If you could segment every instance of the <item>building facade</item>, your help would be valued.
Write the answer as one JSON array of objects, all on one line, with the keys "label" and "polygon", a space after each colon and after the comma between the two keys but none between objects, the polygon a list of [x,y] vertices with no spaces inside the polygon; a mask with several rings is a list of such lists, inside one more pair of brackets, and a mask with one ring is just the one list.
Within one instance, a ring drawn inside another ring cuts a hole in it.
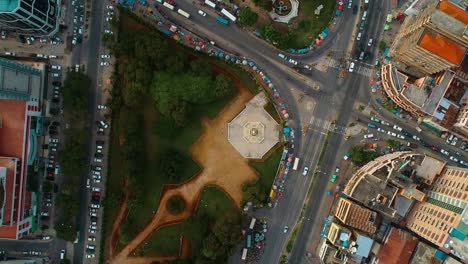
[{"label": "building facade", "polygon": [[435,3],[429,6],[415,17],[411,16],[407,16],[389,51],[389,56],[398,61],[403,63],[418,72],[428,75],[451,69],[455,69],[461,65],[465,56],[468,44],[468,38],[465,33],[466,27],[468,23],[468,13],[465,7],[451,1],[446,0]]},{"label": "building facade", "polygon": [[39,36],[51,36],[58,32],[58,25],[59,27],[58,19],[60,16],[60,9],[61,0],[44,0],[40,1],[34,0],[9,0],[0,2],[0,28],[15,31],[20,34]]}]

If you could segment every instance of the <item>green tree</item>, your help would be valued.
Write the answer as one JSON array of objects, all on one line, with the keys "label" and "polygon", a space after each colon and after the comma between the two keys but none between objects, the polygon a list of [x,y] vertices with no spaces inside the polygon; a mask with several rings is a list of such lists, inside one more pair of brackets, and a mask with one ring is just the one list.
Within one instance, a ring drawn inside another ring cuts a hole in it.
[{"label": "green tree", "polygon": [[258,14],[253,11],[248,7],[247,7],[240,9],[239,17],[241,24],[248,26],[252,26],[257,22],[258,18]]},{"label": "green tree", "polygon": [[382,53],[386,48],[387,46],[385,42],[384,41],[380,41],[379,44],[379,49]]},{"label": "green tree", "polygon": [[220,74],[216,76],[215,83],[215,87],[214,94],[216,98],[222,98],[230,95],[234,92],[233,88],[233,84],[231,79],[222,74]]},{"label": "green tree", "polygon": [[393,148],[394,148],[400,145],[401,143],[399,141],[391,139],[387,139],[386,142],[387,143],[388,147]]},{"label": "green tree", "polygon": [[160,174],[163,178],[170,179],[176,182],[181,178],[181,174],[182,174],[185,162],[184,156],[177,151],[173,149],[171,149],[163,153],[163,154],[159,164],[159,168]]},{"label": "green tree", "polygon": [[46,180],[45,182],[44,180],[43,187],[43,192],[52,192],[53,188],[53,185],[51,181]]},{"label": "green tree", "polygon": [[375,152],[369,151],[365,151],[363,146],[353,146],[348,152],[350,153],[353,163],[359,166],[363,165],[368,162],[376,158],[377,156]]},{"label": "green tree", "polygon": [[219,261],[226,260],[228,256],[232,253],[233,248],[239,244],[242,238],[242,231],[241,220],[236,211],[227,211],[221,216],[217,219],[208,236],[204,241],[203,246],[202,253],[204,257],[210,260],[217,260]]},{"label": "green tree", "polygon": [[288,34],[284,34],[275,29],[271,24],[267,25],[262,28],[262,34],[263,38],[270,42],[274,45],[279,48],[287,48],[287,47],[289,40],[289,36]]},{"label": "green tree", "polygon": [[242,204],[244,204],[248,202],[251,202],[256,205],[265,203],[267,199],[267,191],[262,187],[261,183],[258,179],[257,181],[244,184],[242,188],[243,192],[243,199]]},{"label": "green tree", "polygon": [[61,223],[61,224],[56,225],[55,228],[58,237],[64,240],[72,242],[73,241],[76,239],[76,231],[74,227],[74,225],[68,223],[68,224]]},{"label": "green tree", "polygon": [[184,200],[181,196],[177,195],[175,195],[168,200],[167,207],[168,211],[173,214],[178,214],[182,212],[184,210],[186,205]]}]

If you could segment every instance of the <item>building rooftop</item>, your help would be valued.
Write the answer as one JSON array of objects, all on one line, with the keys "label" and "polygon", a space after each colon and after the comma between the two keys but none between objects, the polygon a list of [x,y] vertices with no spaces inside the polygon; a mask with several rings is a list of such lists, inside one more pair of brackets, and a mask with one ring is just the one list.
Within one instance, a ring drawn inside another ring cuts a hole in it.
[{"label": "building rooftop", "polygon": [[3,0],[1,1],[0,2],[0,12],[10,12],[14,10],[18,5],[18,0]]},{"label": "building rooftop", "polygon": [[[422,108],[428,97],[429,93],[430,92],[425,89],[417,86],[413,84],[408,83],[407,85],[403,86],[404,87],[403,94],[407,99],[419,107]],[[426,80],[428,80],[427,77]]]},{"label": "building rooftop", "polygon": [[374,241],[370,238],[359,234],[357,237],[356,242],[356,249],[357,247],[356,255],[362,258],[366,258],[368,257],[373,245]]},{"label": "building rooftop", "polygon": [[397,212],[397,214],[401,216],[401,217],[405,217],[408,212],[415,201],[407,198],[398,194],[399,195],[396,195],[393,207],[394,207]]},{"label": "building rooftop", "polygon": [[[392,227],[390,230],[389,234],[385,237],[383,242],[377,255],[380,263],[393,264],[408,264],[411,258],[412,254],[418,243],[418,238],[415,237],[408,232],[398,228]],[[426,263],[425,261],[420,263]]]},{"label": "building rooftop", "polygon": [[[402,9],[407,9],[403,12],[408,16],[415,16],[419,14],[419,13],[430,5],[435,3],[435,0],[416,0],[412,2],[407,2],[403,3]],[[407,7],[405,6],[410,5]]]},{"label": "building rooftop", "polygon": [[439,261],[435,258],[434,257],[436,250],[436,249],[423,242],[419,242],[414,253],[412,258],[410,264],[431,263],[437,264],[438,263],[442,263],[439,259]]},{"label": "building rooftop", "polygon": [[21,100],[29,100],[30,98],[34,100],[39,100],[42,92],[42,75],[41,70],[3,58],[0,58],[0,98],[5,98]]},{"label": "building rooftop", "polygon": [[15,193],[16,171],[18,159],[9,157],[0,157],[0,169],[4,171],[3,175],[0,178],[0,190],[2,193],[2,202],[1,207],[2,216],[0,214],[1,224],[8,226],[14,223],[16,218],[13,214],[14,210],[13,199],[11,198],[15,197]]},{"label": "building rooftop", "polygon": [[432,157],[425,155],[421,165],[420,165],[416,167],[416,176],[422,179],[424,183],[428,185],[432,185],[432,184],[436,178],[436,176],[440,174],[445,166],[445,163]]},{"label": "building rooftop", "polygon": [[428,82],[426,87],[423,87],[423,89],[430,89],[430,94],[425,101],[423,106],[423,110],[427,113],[432,114],[437,110],[437,108],[440,104],[442,99],[450,86],[450,84],[453,79],[455,75],[453,71],[446,71],[436,84],[436,79],[428,76]]},{"label": "building rooftop", "polygon": [[25,133],[26,111],[26,101],[21,101],[5,99],[0,99],[0,117],[2,124],[0,131],[0,156],[22,158]]},{"label": "building rooftop", "polygon": [[455,65],[460,65],[464,57],[467,49],[459,45],[443,35],[426,30],[423,34],[419,42],[419,46],[436,55],[446,60]]},{"label": "building rooftop", "polygon": [[[450,1],[444,0],[446,1],[440,1],[438,6],[438,10],[457,20],[461,22],[465,25],[468,24],[468,14],[466,10],[466,3],[464,7],[456,4]],[[459,2],[460,4],[463,2]]]}]

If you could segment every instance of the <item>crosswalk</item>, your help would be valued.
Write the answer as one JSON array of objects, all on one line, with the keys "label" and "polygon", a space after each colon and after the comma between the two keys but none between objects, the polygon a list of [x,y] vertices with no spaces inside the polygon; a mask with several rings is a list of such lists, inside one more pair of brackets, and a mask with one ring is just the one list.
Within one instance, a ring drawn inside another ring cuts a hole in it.
[{"label": "crosswalk", "polygon": [[325,133],[329,132],[338,133],[338,134],[345,135],[347,128],[345,127],[336,125],[331,122],[330,121],[321,119],[313,116],[310,121],[308,125],[308,130],[311,130],[326,134]]},{"label": "crosswalk", "polygon": [[[369,77],[372,75],[372,70],[373,72],[372,66],[358,62],[359,61],[354,61],[356,65],[353,73],[361,74],[361,75]],[[340,61],[334,59],[330,59],[328,66],[328,67],[340,69],[342,66],[343,68],[343,63],[340,63]]]}]

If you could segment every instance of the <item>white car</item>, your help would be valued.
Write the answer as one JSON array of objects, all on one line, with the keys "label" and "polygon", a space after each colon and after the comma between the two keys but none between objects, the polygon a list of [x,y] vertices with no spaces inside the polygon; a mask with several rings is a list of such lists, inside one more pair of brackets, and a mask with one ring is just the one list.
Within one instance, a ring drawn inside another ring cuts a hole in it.
[{"label": "white car", "polygon": [[93,245],[87,245],[86,248],[91,250],[95,250],[95,246]]},{"label": "white car", "polygon": [[100,56],[102,57],[100,58],[105,59],[109,59],[111,56],[107,54],[104,54]]},{"label": "white car", "polygon": [[308,172],[309,168],[308,167],[304,167],[302,174],[304,176],[306,176]]},{"label": "white car", "polygon": [[[92,254],[86,254],[86,258],[95,258],[95,254],[94,253]],[[90,231],[90,233],[91,233],[91,232]]]},{"label": "white car", "polygon": [[94,161],[94,162],[99,163],[103,162],[102,161],[102,159],[95,158]]},{"label": "white car", "polygon": [[287,225],[285,227],[284,225],[283,233],[287,233],[289,228]]},{"label": "white car", "polygon": [[90,184],[90,179],[87,179],[86,187],[89,189],[91,185]]},{"label": "white car", "polygon": [[96,230],[90,229],[88,229],[88,232],[92,234],[95,234],[96,232]]},{"label": "white car", "polygon": [[348,68],[349,72],[353,72],[354,71],[355,63],[353,62],[351,62],[349,66],[349,70]]},{"label": "white car", "polygon": [[111,18],[113,17],[108,17],[110,16],[106,17],[106,21],[108,22],[113,19]]},{"label": "white car", "polygon": [[365,136],[364,134],[364,139],[369,139],[374,137],[374,135],[372,134],[366,134]]},{"label": "white car", "polygon": [[93,182],[97,184],[101,183],[101,180],[99,179],[93,179]]},{"label": "white car", "polygon": [[394,129],[401,132],[402,130],[402,128],[396,125],[394,125],[393,128]]},{"label": "white car", "polygon": [[91,212],[90,211],[89,216],[92,216],[97,217],[97,213]]},{"label": "white car", "polygon": [[107,34],[113,35],[113,31],[107,29],[103,32]]},{"label": "white car", "polygon": [[100,64],[102,66],[108,66],[109,64],[109,62],[103,61],[101,61]]},{"label": "white car", "polygon": [[451,155],[449,159],[455,162],[458,162],[458,159],[456,157],[452,156]]},{"label": "white car", "polygon": [[93,187],[92,190],[94,192],[100,192],[101,191],[99,187]]},{"label": "white car", "polygon": [[91,208],[95,208],[96,209],[100,208],[100,205],[98,204],[91,204]]},{"label": "white car", "polygon": [[98,110],[102,110],[107,109],[107,106],[103,105],[98,105],[97,109],[98,107]]},{"label": "white car", "polygon": [[397,134],[397,138],[401,139],[405,139],[405,137],[403,135],[399,134]]},{"label": "white car", "polygon": [[376,123],[380,123],[381,121],[381,120],[375,117],[371,117],[370,120],[376,122]]},{"label": "white car", "polygon": [[110,5],[106,5],[108,6],[105,8],[112,10],[114,9],[114,6]]},{"label": "white car", "polygon": [[206,16],[206,13],[204,11],[200,10],[198,10],[198,14],[199,14],[204,17]]},{"label": "white car", "polygon": [[445,155],[448,156],[450,155],[449,152],[443,149],[441,149],[440,152]]},{"label": "white car", "polygon": [[396,137],[397,135],[397,134],[391,131],[388,131],[387,134],[391,136]]},{"label": "white car", "polygon": [[97,171],[102,171],[102,167],[98,166],[96,166],[95,169]]},{"label": "white car", "polygon": [[295,65],[298,65],[298,62],[293,59],[289,59],[289,62]]},{"label": "white car", "polygon": [[412,138],[415,140],[420,141],[421,139],[415,135],[414,134]]},{"label": "white car", "polygon": [[377,128],[377,131],[381,133],[386,133],[386,131],[385,130],[381,128]]},{"label": "white car", "polygon": [[372,37],[370,40],[369,38],[368,45],[369,47],[372,46],[373,41]]}]

